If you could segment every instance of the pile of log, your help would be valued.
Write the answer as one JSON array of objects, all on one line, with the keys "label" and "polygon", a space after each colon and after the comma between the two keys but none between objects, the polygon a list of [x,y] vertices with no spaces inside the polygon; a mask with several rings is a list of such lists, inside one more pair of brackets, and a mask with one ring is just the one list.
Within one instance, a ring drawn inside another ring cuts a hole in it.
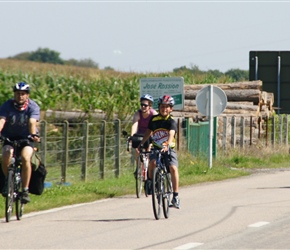
[{"label": "pile of log", "polygon": [[[221,115],[249,116],[264,117],[271,117],[273,113],[274,94],[266,92],[262,90],[262,81],[248,81],[246,82],[242,82],[219,84],[211,84],[214,86],[221,88],[225,93],[227,97],[227,105],[225,110]],[[185,97],[184,104],[184,109],[181,111],[174,111],[172,116],[179,117],[186,117],[203,116],[198,111],[195,100],[199,90],[210,85],[208,84],[196,84],[192,85],[184,85],[184,93]]]}]

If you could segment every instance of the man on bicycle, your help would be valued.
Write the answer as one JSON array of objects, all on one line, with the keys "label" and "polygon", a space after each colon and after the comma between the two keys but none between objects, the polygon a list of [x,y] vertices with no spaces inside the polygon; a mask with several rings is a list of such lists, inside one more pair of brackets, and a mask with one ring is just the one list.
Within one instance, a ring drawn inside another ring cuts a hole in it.
[{"label": "man on bicycle", "polygon": [[[168,95],[164,95],[159,98],[158,103],[159,114],[152,117],[148,125],[148,129],[146,131],[142,141],[141,142],[139,149],[141,149],[146,141],[151,135],[153,147],[158,148],[162,148],[162,152],[166,152],[171,148],[170,152],[170,156],[166,154],[164,156],[169,158],[165,161],[169,163],[169,167],[171,175],[173,188],[173,198],[171,202],[173,206],[179,209],[180,207],[180,201],[178,195],[179,181],[178,164],[177,153],[173,149],[175,146],[175,135],[177,131],[177,123],[170,114],[172,111],[175,103],[174,98]],[[153,171],[156,166],[156,156],[153,152],[150,156],[150,160],[148,170],[148,179],[146,183],[147,189],[150,195],[151,193],[152,183],[152,179]]]},{"label": "man on bicycle", "polygon": [[[29,193],[28,189],[32,170],[31,165],[31,160],[34,150],[34,142],[40,142],[40,139],[38,135],[37,124],[40,118],[40,108],[33,100],[29,99],[30,87],[26,82],[19,82],[13,87],[14,99],[10,99],[3,103],[3,104],[0,108],[0,132],[3,136],[12,140],[27,139],[30,134],[32,142],[23,143],[20,147],[22,166],[21,176],[22,178],[22,202],[25,203],[30,202]],[[13,154],[13,147],[5,140],[2,150],[2,169],[5,176],[7,177],[10,160]],[[2,196],[7,197],[7,179],[2,191]]]},{"label": "man on bicycle", "polygon": [[[152,96],[148,94],[146,94],[141,96],[140,101],[140,109],[136,111],[133,117],[133,120],[131,130],[131,135],[133,138],[132,144],[138,143],[137,145],[133,145],[133,149],[138,147],[141,140],[135,142],[134,139],[134,134],[136,138],[142,138],[147,129],[148,125],[148,124],[153,115],[156,115],[157,113],[152,107],[154,100]],[[135,154],[135,158],[136,162],[137,162],[139,154],[136,150]],[[144,145],[147,150],[149,147],[149,141],[147,141]],[[135,179],[136,177],[136,169],[134,173]]]}]

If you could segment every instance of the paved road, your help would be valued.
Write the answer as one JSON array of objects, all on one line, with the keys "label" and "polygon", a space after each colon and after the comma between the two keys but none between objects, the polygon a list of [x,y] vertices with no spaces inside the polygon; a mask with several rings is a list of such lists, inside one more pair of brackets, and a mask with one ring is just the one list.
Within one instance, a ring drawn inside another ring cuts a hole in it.
[{"label": "paved road", "polygon": [[151,208],[151,197],[138,199],[133,196],[128,196],[50,210],[45,212],[26,214],[21,221],[16,221],[13,216],[11,223],[6,223],[2,217],[0,224],[0,249],[120,249],[290,249],[290,170],[255,174],[247,177],[211,183],[207,183],[184,188],[180,190],[182,208],[179,210],[171,208],[170,218],[156,221]]}]

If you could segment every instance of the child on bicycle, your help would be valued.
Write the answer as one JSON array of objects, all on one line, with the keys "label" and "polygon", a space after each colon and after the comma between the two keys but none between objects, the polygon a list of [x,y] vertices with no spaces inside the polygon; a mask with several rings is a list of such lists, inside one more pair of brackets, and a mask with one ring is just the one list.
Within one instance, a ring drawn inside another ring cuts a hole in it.
[{"label": "child on bicycle", "polygon": [[[148,128],[145,133],[143,139],[140,144],[139,149],[140,150],[142,149],[145,142],[151,135],[153,147],[157,148],[162,149],[163,152],[167,152],[171,147],[170,153],[171,151],[170,157],[167,155],[164,155],[168,157],[169,167],[171,175],[173,188],[173,198],[171,202],[173,206],[179,209],[180,207],[180,200],[178,196],[179,181],[178,164],[177,153],[173,150],[175,146],[175,135],[177,131],[177,123],[170,114],[173,110],[173,107],[175,103],[174,98],[168,95],[164,95],[159,98],[158,103],[159,114],[152,117],[148,125]],[[148,179],[145,185],[148,191],[148,194],[151,194],[152,183],[152,179],[153,171],[156,166],[156,156],[153,152],[150,156],[150,160],[148,170]]]},{"label": "child on bicycle", "polygon": [[[152,96],[148,94],[146,94],[141,96],[140,100],[140,104],[141,108],[135,112],[134,117],[133,115],[133,120],[131,129],[132,145],[133,148],[138,148],[139,144],[142,139],[138,138],[142,138],[147,129],[148,125],[149,122],[153,115],[155,115],[158,113],[152,107],[154,100]],[[136,149],[135,155],[135,159],[137,164],[139,153]],[[144,148],[149,149],[149,141],[148,139],[145,146],[144,144]],[[136,177],[136,169],[134,173],[135,179]]]},{"label": "child on bicycle", "polygon": [[[22,179],[22,202],[26,203],[30,202],[29,191],[28,189],[31,175],[31,160],[34,150],[34,142],[40,142],[40,139],[38,135],[37,123],[40,119],[40,108],[34,101],[29,98],[30,90],[30,86],[24,82],[19,82],[13,87],[14,98],[8,100],[1,105],[0,110],[0,134],[12,140],[26,139],[30,135],[33,142],[24,143],[20,145],[22,165],[22,169],[21,173]],[[5,176],[8,176],[8,166],[13,153],[13,146],[8,142],[4,142],[2,150],[2,169]],[[2,196],[6,197],[7,193],[7,178],[2,191]]]}]

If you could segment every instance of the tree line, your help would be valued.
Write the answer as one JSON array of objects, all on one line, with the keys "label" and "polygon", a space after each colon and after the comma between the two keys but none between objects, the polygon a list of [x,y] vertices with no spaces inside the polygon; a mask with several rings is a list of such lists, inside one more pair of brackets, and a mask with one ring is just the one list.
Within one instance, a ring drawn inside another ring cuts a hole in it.
[{"label": "tree line", "polygon": [[[99,64],[95,62],[90,58],[79,60],[73,59],[65,60],[60,57],[60,52],[55,51],[48,48],[38,48],[36,51],[20,53],[12,57],[8,57],[8,59],[13,59],[31,61],[43,63],[47,63],[65,65],[83,67],[99,69]],[[173,73],[183,73],[188,74],[188,73],[205,78],[207,82],[211,82],[211,79],[224,78],[230,78],[234,81],[248,81],[249,77],[249,70],[234,69],[230,69],[224,73],[218,70],[212,70],[204,71],[200,70],[197,65],[194,65],[189,68],[185,66],[178,67],[173,69]],[[114,71],[114,69],[108,66],[103,69],[106,70],[110,70]]]}]

